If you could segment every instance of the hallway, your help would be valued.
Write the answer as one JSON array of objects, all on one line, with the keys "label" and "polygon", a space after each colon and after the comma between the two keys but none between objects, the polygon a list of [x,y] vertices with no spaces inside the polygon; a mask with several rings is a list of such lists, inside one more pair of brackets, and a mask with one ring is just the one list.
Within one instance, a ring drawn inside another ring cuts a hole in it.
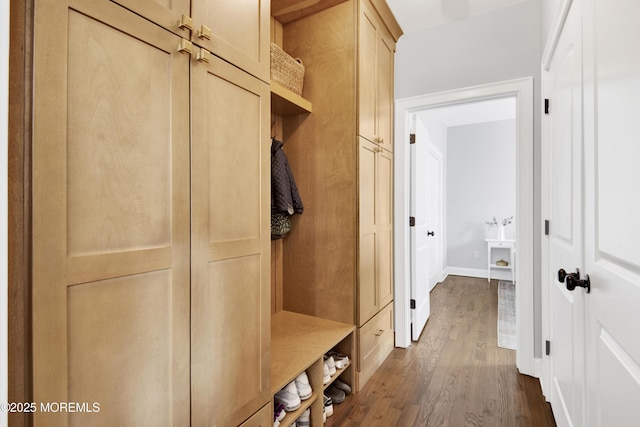
[{"label": "hallway", "polygon": [[543,399],[538,380],[518,373],[515,367],[515,351],[498,348],[496,327],[497,315],[497,280],[487,284],[486,279],[450,276],[431,292],[432,313],[420,340],[407,349],[396,348],[359,394],[349,397],[344,403],[334,406],[334,415],[327,420],[327,426],[422,426],[489,426],[533,426],[538,427],[555,426],[550,406]]}]

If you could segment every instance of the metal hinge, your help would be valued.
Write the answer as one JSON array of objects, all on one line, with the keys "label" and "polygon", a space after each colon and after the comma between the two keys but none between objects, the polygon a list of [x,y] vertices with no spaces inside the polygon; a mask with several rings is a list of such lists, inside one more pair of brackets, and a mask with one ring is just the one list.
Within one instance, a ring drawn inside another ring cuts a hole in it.
[{"label": "metal hinge", "polygon": [[547,116],[549,114],[550,108],[550,101],[549,99],[545,99],[544,102],[544,112]]},{"label": "metal hinge", "polygon": [[414,134],[410,134],[410,139],[409,137],[410,144],[415,144],[416,140],[416,135]]},{"label": "metal hinge", "polygon": [[416,303],[415,299],[411,299],[410,302],[410,309],[415,309],[416,307]]},{"label": "metal hinge", "polygon": [[548,357],[550,354],[550,341],[548,340],[546,340],[545,344],[546,348],[545,353]]},{"label": "metal hinge", "polygon": [[411,216],[409,220],[410,224],[409,224],[411,227],[415,226],[415,217]]},{"label": "metal hinge", "polygon": [[545,220],[544,231],[547,236],[550,234],[550,222],[549,220]]}]

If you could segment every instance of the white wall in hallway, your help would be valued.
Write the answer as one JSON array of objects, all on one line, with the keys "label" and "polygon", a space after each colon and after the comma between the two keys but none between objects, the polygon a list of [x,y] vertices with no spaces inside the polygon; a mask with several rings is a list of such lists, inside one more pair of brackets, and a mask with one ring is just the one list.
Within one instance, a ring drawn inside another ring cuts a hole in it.
[{"label": "white wall in hallway", "polygon": [[[496,237],[496,230],[488,231],[485,222],[495,216],[499,222],[504,218],[514,215],[516,210],[516,142],[515,120],[493,122],[452,127],[448,128],[447,187],[447,267],[483,270],[487,270],[487,247],[485,237]],[[506,228],[507,238],[515,238],[515,222]],[[477,251],[478,259],[474,256]]]}]

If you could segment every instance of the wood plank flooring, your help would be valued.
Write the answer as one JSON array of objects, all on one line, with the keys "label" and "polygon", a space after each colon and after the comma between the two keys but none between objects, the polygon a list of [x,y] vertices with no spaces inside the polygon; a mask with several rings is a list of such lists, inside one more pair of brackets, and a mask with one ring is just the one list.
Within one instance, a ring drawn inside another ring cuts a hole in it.
[{"label": "wood plank flooring", "polygon": [[349,396],[342,404],[334,405],[334,415],[327,419],[326,427],[344,426],[388,427],[395,426],[490,426],[529,426],[536,427],[555,426],[550,406],[544,399],[537,379],[519,374],[515,366],[515,351],[497,347],[497,281],[456,276],[450,276],[431,292],[431,316],[419,341],[407,349],[396,348],[359,394]]}]

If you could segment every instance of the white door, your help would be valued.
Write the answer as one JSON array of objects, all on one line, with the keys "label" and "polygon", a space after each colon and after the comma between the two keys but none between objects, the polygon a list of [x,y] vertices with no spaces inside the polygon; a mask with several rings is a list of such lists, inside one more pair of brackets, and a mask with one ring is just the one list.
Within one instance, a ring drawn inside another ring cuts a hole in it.
[{"label": "white door", "polygon": [[412,339],[417,341],[430,315],[429,274],[429,268],[428,264],[429,250],[427,195],[428,171],[426,165],[428,157],[428,134],[419,121],[416,125],[415,143],[411,145],[410,153],[411,165],[411,191],[410,214],[415,220],[414,226],[410,226],[411,268],[411,300]]},{"label": "white door", "polygon": [[429,146],[427,157],[427,176],[428,181],[426,186],[427,194],[427,233],[428,237],[427,241],[428,261],[428,288],[430,292],[442,278],[442,258],[441,260],[442,248],[441,216],[442,208],[442,156],[431,146]]},{"label": "white door", "polygon": [[640,54],[638,50],[640,3],[636,1],[588,0],[585,4],[585,69],[585,203],[585,272],[590,276],[591,292],[587,297],[587,316],[586,320],[587,390],[586,418],[588,426],[639,426],[638,408],[640,401],[640,267],[640,140]]},{"label": "white door", "polygon": [[549,131],[549,161],[551,177],[549,196],[550,200],[549,269],[547,279],[550,284],[551,344],[550,360],[551,380],[550,400],[558,426],[583,426],[584,370],[584,315],[585,293],[581,287],[571,291],[567,289],[568,279],[558,276],[561,269],[569,275],[579,269],[580,275],[584,276],[583,260],[582,187],[581,83],[581,17],[578,9],[580,1],[574,0],[549,68],[547,94],[550,98]]}]

